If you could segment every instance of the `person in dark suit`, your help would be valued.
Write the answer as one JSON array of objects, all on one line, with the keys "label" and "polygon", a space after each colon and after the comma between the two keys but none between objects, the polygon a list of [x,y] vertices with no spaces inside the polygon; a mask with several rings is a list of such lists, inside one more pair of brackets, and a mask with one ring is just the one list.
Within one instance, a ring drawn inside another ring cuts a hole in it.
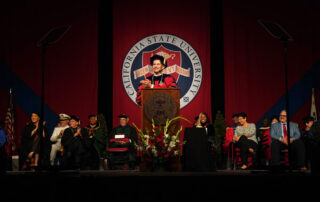
[{"label": "person in dark suit", "polygon": [[[279,119],[280,122],[272,124],[271,127],[270,135],[272,140],[271,143],[271,166],[275,167],[279,166],[281,149],[286,148],[288,147],[287,136],[288,136],[287,129],[287,112],[283,109],[280,114]],[[301,139],[300,140],[301,135],[296,123],[290,122],[290,141],[291,149],[294,153],[296,158],[296,163],[300,170],[304,171],[305,169],[306,171],[305,162],[305,148],[303,143]]]}]

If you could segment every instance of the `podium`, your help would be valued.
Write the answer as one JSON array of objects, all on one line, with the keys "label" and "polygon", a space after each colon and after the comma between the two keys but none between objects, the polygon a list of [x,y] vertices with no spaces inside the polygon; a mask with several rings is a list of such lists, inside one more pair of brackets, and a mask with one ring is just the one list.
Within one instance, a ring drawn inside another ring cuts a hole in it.
[{"label": "podium", "polygon": [[[142,97],[141,102],[142,106],[141,115],[141,122],[143,130],[149,129],[150,131],[152,128],[152,120],[154,120],[155,124],[159,126],[165,125],[166,121],[180,115],[180,89],[176,88],[147,88],[142,90]],[[174,125],[178,129],[181,121],[177,120],[171,123],[173,127]]]},{"label": "podium", "polygon": [[209,148],[208,137],[206,133],[206,129],[202,128],[193,128],[189,127],[185,129],[184,138],[186,142],[183,149],[183,163],[184,171],[215,171],[215,161],[214,156],[210,155]]}]

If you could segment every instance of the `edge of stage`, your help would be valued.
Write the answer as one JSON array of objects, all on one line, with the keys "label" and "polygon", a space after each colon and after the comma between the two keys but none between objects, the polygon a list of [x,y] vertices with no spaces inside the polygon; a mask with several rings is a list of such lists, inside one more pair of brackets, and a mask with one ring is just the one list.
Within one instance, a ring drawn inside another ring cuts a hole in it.
[{"label": "edge of stage", "polygon": [[[318,195],[317,184],[320,179],[320,175],[313,175],[308,172],[301,173],[297,171],[277,173],[273,173],[266,170],[219,170],[215,172],[139,172],[138,170],[118,171],[61,171],[57,172],[41,171],[36,172],[26,171],[10,171],[0,177],[1,184],[8,195],[13,196],[18,200],[23,200],[28,198],[34,201],[42,201],[47,198],[53,201],[58,201],[66,199],[71,200],[97,200],[101,198],[127,201],[135,200],[144,201],[185,200],[189,201],[192,200],[196,201],[220,197],[227,199],[239,199],[243,197],[247,198],[253,196],[259,197],[257,199],[289,199],[287,198],[296,199],[300,196],[304,198]],[[38,198],[34,198],[33,193],[37,194]],[[283,193],[282,197],[279,193]]]}]

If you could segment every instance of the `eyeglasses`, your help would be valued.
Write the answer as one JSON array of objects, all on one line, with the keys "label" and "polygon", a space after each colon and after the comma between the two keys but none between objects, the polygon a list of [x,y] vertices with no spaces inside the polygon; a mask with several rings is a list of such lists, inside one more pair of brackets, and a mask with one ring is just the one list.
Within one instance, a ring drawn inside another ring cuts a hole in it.
[{"label": "eyeglasses", "polygon": [[287,117],[287,115],[280,115],[280,117]]}]

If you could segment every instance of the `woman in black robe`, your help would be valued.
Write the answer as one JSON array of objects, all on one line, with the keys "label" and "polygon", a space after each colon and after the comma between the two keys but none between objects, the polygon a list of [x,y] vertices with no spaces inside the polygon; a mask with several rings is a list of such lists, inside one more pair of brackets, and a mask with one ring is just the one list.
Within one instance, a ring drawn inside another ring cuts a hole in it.
[{"label": "woman in black robe", "polygon": [[40,150],[40,143],[41,139],[43,140],[42,157],[42,162],[44,162],[46,158],[46,154],[45,156],[46,150],[46,140],[45,142],[46,136],[46,130],[44,125],[43,128],[42,138],[40,136],[41,132],[39,127],[40,119],[38,113],[32,113],[31,116],[31,122],[26,125],[23,131],[21,138],[20,146],[19,159],[19,164],[20,170],[25,170],[31,168],[36,168],[38,167]]},{"label": "woman in black robe", "polygon": [[195,118],[196,122],[193,127],[198,128],[204,128],[207,136],[208,153],[208,157],[203,157],[203,159],[208,159],[208,169],[211,171],[215,171],[216,169],[216,152],[215,137],[213,124],[210,123],[210,121],[209,117],[206,112],[201,112],[198,117]]}]

